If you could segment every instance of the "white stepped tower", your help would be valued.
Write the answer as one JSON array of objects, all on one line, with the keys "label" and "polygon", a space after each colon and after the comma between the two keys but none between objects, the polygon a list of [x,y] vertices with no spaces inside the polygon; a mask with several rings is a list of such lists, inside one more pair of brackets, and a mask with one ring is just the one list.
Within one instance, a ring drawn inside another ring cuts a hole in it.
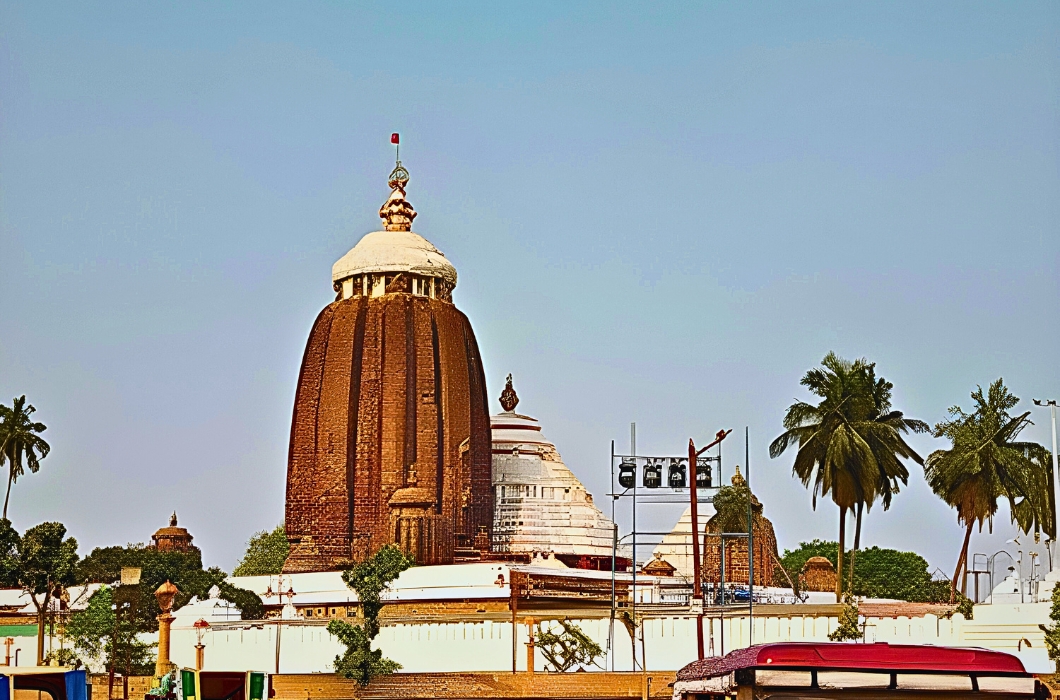
[{"label": "white stepped tower", "polygon": [[504,411],[491,417],[492,439],[492,479],[495,501],[492,547],[494,552],[506,554],[546,555],[550,553],[568,565],[586,568],[609,568],[612,551],[613,523],[595,506],[591,495],[563,462],[554,444],[545,439],[537,419],[513,412],[518,401],[510,374],[500,400]]}]

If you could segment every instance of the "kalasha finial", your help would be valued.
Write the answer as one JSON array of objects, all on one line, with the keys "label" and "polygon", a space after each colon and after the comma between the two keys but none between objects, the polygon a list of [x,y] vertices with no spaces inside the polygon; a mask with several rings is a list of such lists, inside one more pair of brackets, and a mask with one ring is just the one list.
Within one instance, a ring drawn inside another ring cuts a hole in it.
[{"label": "kalasha finial", "polygon": [[[385,231],[410,231],[413,220],[417,215],[412,206],[405,198],[405,189],[410,178],[408,172],[401,163],[400,159],[396,159],[396,165],[388,179],[388,183],[392,191],[389,198],[380,209],[379,214],[384,223]],[[399,135],[395,132],[391,138],[391,142],[399,148]]]},{"label": "kalasha finial", "polygon": [[174,511],[171,516],[170,521],[170,527],[176,527],[177,525],[177,515],[175,511]]},{"label": "kalasha finial", "polygon": [[500,403],[505,412],[513,412],[519,401],[519,399],[513,387],[512,375],[508,374],[505,387],[500,396]]}]

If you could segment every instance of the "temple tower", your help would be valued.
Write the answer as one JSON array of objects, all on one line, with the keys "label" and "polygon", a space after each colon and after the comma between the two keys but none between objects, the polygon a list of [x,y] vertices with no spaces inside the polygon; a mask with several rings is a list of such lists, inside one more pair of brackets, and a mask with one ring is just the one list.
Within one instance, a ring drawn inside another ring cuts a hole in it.
[{"label": "temple tower", "polygon": [[320,312],[310,334],[299,375],[292,421],[287,477],[286,532],[292,548],[284,567],[285,573],[334,569],[372,554],[386,544],[397,544],[423,564],[450,563],[461,549],[469,551],[481,529],[491,530],[493,510],[490,429],[484,374],[476,340],[468,319],[452,303],[457,271],[439,250],[410,229],[417,214],[405,197],[409,175],[399,162],[388,180],[392,193],[379,211],[384,230],[368,234],[333,266],[332,279],[337,298]]}]

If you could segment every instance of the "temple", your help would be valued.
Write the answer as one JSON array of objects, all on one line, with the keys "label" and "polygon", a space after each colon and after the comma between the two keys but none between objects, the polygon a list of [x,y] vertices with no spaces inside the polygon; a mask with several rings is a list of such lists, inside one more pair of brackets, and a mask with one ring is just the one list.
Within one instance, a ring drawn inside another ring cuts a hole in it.
[{"label": "temple", "polygon": [[152,542],[148,546],[162,552],[168,552],[199,553],[198,548],[192,544],[193,537],[186,528],[178,527],[177,515],[174,511],[170,518],[168,527],[159,528],[152,536]]},{"label": "temple", "polygon": [[284,572],[335,570],[370,555],[386,544],[396,544],[422,564],[451,564],[458,552],[473,553],[476,540],[486,548],[493,515],[488,408],[482,362],[470,323],[451,301],[458,272],[439,250],[410,229],[417,213],[405,197],[409,174],[399,161],[389,179],[390,195],[379,211],[384,230],[368,234],[333,266],[332,279],[336,300],[321,311],[310,333],[299,376],[292,420],[287,475],[286,530],[291,547]]},{"label": "temple", "polygon": [[585,569],[610,570],[615,525],[596,508],[591,495],[563,462],[554,444],[546,439],[537,419],[514,412],[519,400],[508,374],[505,388],[501,395],[502,413],[491,416],[495,510],[492,550],[499,555],[549,555],[571,567]]}]

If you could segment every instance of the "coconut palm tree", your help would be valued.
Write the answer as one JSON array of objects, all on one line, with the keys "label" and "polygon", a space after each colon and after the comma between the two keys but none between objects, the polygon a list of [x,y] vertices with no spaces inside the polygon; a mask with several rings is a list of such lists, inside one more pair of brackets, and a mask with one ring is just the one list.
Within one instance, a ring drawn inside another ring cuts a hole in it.
[{"label": "coconut palm tree", "polygon": [[2,517],[6,520],[12,484],[25,473],[26,466],[35,474],[40,468],[39,460],[47,456],[50,451],[50,445],[37,434],[47,429],[43,423],[33,421],[30,416],[36,411],[33,405],[26,405],[25,395],[13,400],[12,407],[0,405],[0,465],[6,462],[9,468],[9,476]]},{"label": "coconut palm tree", "polygon": [[[958,580],[965,568],[972,529],[978,523],[980,531],[984,522],[992,523],[1000,498],[1008,500],[1013,521],[1025,532],[1035,529],[1054,529],[1047,486],[1050,479],[1046,466],[1049,458],[1048,450],[1036,443],[1017,441],[1018,436],[1030,423],[1028,411],[1013,418],[1009,412],[1020,400],[1007,389],[1000,378],[989,386],[985,396],[981,385],[971,394],[974,405],[973,413],[965,413],[958,405],[949,409],[950,418],[936,424],[934,436],[947,438],[952,442],[949,449],[936,451],[929,455],[925,467],[925,477],[934,492],[957,511],[958,522],[965,526],[966,531],[951,583],[951,602],[955,602]],[[962,594],[967,580],[962,580]]]},{"label": "coconut palm tree", "polygon": [[[900,490],[900,486],[908,483],[908,471],[900,459],[911,459],[922,466],[924,459],[902,439],[901,434],[930,432],[930,426],[922,420],[905,418],[903,412],[894,410],[891,404],[893,384],[875,375],[875,363],[864,365],[865,381],[872,400],[871,411],[865,418],[873,424],[867,423],[859,429],[870,446],[879,468],[879,480],[874,494],[881,499],[884,510],[888,510],[894,497]],[[849,586],[853,591],[856,552],[860,549],[863,513],[871,508],[876,499],[872,498],[857,502],[855,536],[850,561]]]},{"label": "coconut palm tree", "polygon": [[905,442],[900,433],[926,429],[926,425],[903,417],[901,412],[891,411],[890,400],[892,385],[875,375],[875,366],[862,358],[851,363],[830,352],[822,361],[822,367],[809,370],[800,383],[821,399],[816,405],[798,400],[788,408],[784,418],[785,432],[770,444],[770,456],[776,458],[793,445],[799,445],[792,472],[807,487],[812,487],[814,509],[819,496],[829,495],[840,510],[839,545],[836,592],[837,600],[842,599],[846,512],[870,505],[879,497],[888,507],[893,495],[909,477],[899,458],[921,459]]}]

